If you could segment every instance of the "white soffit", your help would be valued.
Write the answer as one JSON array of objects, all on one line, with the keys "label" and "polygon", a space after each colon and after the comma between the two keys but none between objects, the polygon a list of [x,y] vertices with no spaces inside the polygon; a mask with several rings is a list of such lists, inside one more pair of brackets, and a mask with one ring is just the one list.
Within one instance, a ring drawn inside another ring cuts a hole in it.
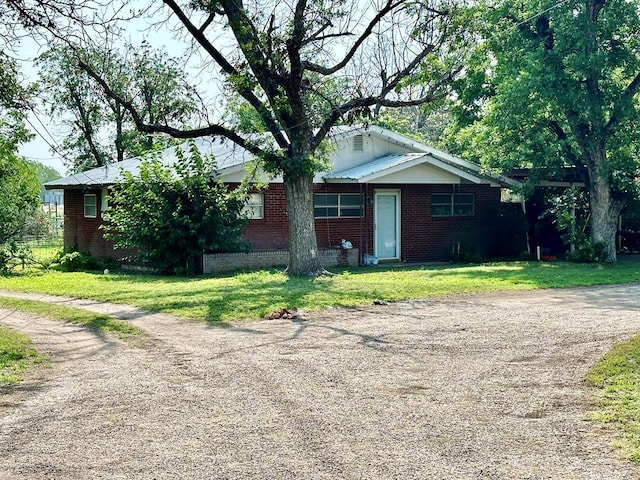
[{"label": "white soffit", "polygon": [[474,183],[488,183],[481,178],[454,166],[436,159],[430,155],[423,153],[412,153],[401,155],[389,155],[343,171],[330,173],[324,176],[325,181],[329,183],[396,183],[419,184],[455,184],[460,183],[462,179]]},{"label": "white soffit", "polygon": [[452,173],[436,167],[427,163],[415,165],[399,171],[392,172],[368,181],[368,183],[375,184],[457,184],[461,183],[461,177]]}]

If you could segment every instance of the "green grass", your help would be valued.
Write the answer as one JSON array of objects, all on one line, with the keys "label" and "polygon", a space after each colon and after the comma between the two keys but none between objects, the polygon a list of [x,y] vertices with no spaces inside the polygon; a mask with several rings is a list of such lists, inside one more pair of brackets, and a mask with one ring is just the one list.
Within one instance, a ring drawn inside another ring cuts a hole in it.
[{"label": "green grass", "polygon": [[587,378],[587,383],[602,390],[602,397],[600,403],[599,410],[590,414],[589,418],[612,426],[622,433],[622,439],[618,445],[627,457],[635,462],[640,464],[640,335],[617,345],[600,360],[590,371]]},{"label": "green grass", "polygon": [[20,381],[24,372],[30,365],[44,361],[45,359],[39,355],[37,351],[31,346],[31,342],[28,336],[0,326],[0,386],[16,383]]},{"label": "green grass", "polygon": [[34,260],[41,263],[51,263],[52,261],[61,250],[62,248],[62,243],[61,240],[58,244],[46,245],[31,244],[30,247],[31,248]]},{"label": "green grass", "polygon": [[[117,272],[106,275],[99,273],[66,273],[55,271],[38,271],[0,276],[0,289],[87,298],[134,305],[150,310],[172,313],[182,317],[222,324],[232,320],[261,318],[280,307],[317,310],[332,306],[352,306],[370,303],[374,300],[396,301],[405,299],[454,294],[633,283],[640,283],[640,263],[622,260],[617,265],[575,264],[560,262],[524,262],[463,266],[456,265],[433,267],[406,266],[347,269],[336,270],[336,275],[313,279],[289,278],[275,270],[236,273],[215,277],[186,278],[182,277],[165,277]],[[640,336],[615,348],[591,371],[588,381],[604,390],[602,410],[592,415],[593,419],[618,425],[624,429],[630,457],[640,462]],[[132,327],[124,322],[62,306],[0,297],[0,305],[81,323],[93,328],[126,336],[139,333],[127,330]]]},{"label": "green grass", "polygon": [[81,325],[101,333],[110,333],[121,339],[126,340],[139,336],[142,332],[136,327],[124,321],[116,319],[107,315],[99,314],[62,305],[51,304],[45,302],[28,300],[5,297],[0,296],[0,308],[11,309],[43,316],[57,320],[67,321],[72,323]]},{"label": "green grass", "polygon": [[501,291],[640,282],[640,263],[624,262],[611,266],[557,262],[518,262],[468,266],[415,267],[411,266],[364,268],[336,270],[336,275],[313,279],[288,277],[278,271],[272,270],[238,273],[215,277],[184,278],[122,273],[68,273],[53,271],[41,273],[19,274],[0,277],[0,289],[55,294],[135,305],[153,311],[168,312],[182,317],[211,322],[227,322],[232,320],[262,318],[280,307],[317,310],[332,306],[352,306],[371,303],[374,299],[391,301],[459,293]]},{"label": "green grass", "polygon": [[[131,340],[139,337],[142,333],[140,329],[124,321],[105,315],[90,312],[62,305],[51,304],[45,302],[11,298],[0,296],[0,307],[44,316],[81,325],[100,333],[110,333],[123,340]],[[31,342],[28,336],[0,326],[0,386],[18,383],[27,369],[32,365],[46,360],[34,349],[30,347]]]}]

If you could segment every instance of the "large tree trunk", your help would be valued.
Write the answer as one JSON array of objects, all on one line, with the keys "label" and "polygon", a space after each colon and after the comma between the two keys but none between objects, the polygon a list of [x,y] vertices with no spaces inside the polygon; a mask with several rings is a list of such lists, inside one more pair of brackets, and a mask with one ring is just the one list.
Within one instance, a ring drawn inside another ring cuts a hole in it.
[{"label": "large tree trunk", "polygon": [[603,261],[609,263],[617,262],[616,234],[618,226],[618,218],[624,205],[624,203],[616,198],[607,179],[600,177],[596,171],[591,177],[589,190],[590,196],[590,236],[593,243],[603,243],[606,247],[606,253]]},{"label": "large tree trunk", "polygon": [[313,199],[313,175],[305,175],[292,177],[285,175],[284,180],[285,193],[287,201],[287,207],[290,251],[289,264],[287,271],[290,276],[316,276],[323,273],[318,254],[317,239],[315,229]]}]

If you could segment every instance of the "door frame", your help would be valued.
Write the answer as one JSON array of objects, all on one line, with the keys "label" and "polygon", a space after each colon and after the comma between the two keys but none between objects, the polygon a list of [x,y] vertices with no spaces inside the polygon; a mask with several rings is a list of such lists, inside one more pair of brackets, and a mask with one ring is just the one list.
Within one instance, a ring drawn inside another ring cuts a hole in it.
[{"label": "door frame", "polygon": [[[401,189],[375,189],[374,194],[374,255],[382,260],[400,260],[401,256]],[[377,237],[378,225],[378,195],[395,195],[396,199],[396,223],[395,227],[396,243],[396,257],[387,257],[381,258],[378,254],[378,241]]]}]

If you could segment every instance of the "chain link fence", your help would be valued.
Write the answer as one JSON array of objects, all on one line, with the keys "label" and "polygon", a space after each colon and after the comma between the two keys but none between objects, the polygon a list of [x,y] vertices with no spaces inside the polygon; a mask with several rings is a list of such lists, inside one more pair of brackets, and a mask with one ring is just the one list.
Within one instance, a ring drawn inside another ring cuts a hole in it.
[{"label": "chain link fence", "polygon": [[32,252],[33,258],[37,261],[46,261],[54,257],[63,246],[64,230],[64,208],[61,204],[53,203],[43,204],[40,214],[34,221],[33,225],[29,227],[29,233],[22,236],[16,243],[21,246],[28,247]]}]

